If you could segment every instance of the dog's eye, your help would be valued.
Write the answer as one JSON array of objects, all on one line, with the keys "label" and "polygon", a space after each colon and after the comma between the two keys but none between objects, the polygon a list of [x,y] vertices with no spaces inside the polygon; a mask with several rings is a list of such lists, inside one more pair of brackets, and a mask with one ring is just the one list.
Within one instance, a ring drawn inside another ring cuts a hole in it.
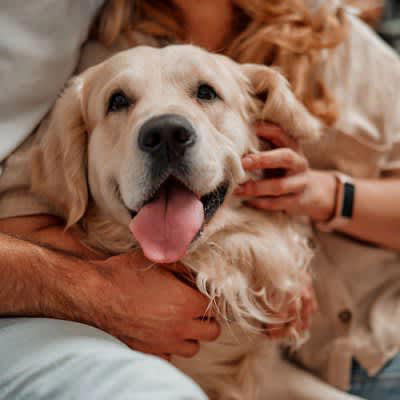
[{"label": "dog's eye", "polygon": [[198,87],[197,92],[197,98],[204,101],[211,101],[215,100],[218,96],[216,92],[210,85],[206,84],[202,84]]},{"label": "dog's eye", "polygon": [[120,91],[113,93],[109,100],[107,112],[117,112],[123,109],[124,109],[128,108],[131,104],[131,100],[127,97],[123,91]]}]

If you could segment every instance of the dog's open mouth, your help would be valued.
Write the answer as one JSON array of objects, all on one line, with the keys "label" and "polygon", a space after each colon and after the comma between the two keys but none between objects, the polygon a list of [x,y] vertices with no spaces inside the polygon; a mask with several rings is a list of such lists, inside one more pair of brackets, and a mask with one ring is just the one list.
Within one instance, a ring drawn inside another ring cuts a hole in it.
[{"label": "dog's open mouth", "polygon": [[224,201],[229,186],[227,182],[223,182],[212,192],[200,197],[182,183],[173,177],[169,177],[160,187],[155,195],[146,201],[139,211],[133,213],[130,229],[136,239],[139,243],[146,257],[157,263],[171,263],[176,262],[182,258],[190,245],[200,232],[205,223],[209,221]]}]

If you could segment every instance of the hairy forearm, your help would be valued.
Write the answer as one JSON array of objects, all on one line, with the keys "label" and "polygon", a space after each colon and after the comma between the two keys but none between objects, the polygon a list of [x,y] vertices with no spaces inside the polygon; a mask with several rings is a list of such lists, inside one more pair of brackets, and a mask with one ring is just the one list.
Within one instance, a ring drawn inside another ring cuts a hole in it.
[{"label": "hairy forearm", "polygon": [[37,265],[40,257],[38,249],[33,245],[0,233],[0,252],[1,256],[0,261],[0,313],[2,316],[17,315],[38,315],[41,307],[41,286],[42,284],[40,274],[37,274]]},{"label": "hairy forearm", "polygon": [[4,234],[0,234],[0,316],[44,316],[73,319],[75,312],[73,299],[81,296],[77,284],[80,279],[85,279],[87,284],[87,280],[90,274],[85,274],[85,264],[78,257],[68,256],[60,252],[53,251],[28,241]]},{"label": "hairy forearm", "polygon": [[368,241],[384,247],[400,250],[400,179],[382,179],[378,180],[368,179],[356,179],[355,184],[356,190],[353,217],[350,223],[340,229],[340,231],[360,239]]},{"label": "hairy forearm", "polygon": [[[194,289],[176,278],[174,274],[164,268],[149,268],[150,263],[140,251],[110,257],[87,248],[81,241],[79,231],[65,231],[59,220],[49,216],[33,216],[0,220],[0,260],[0,316],[37,316],[63,319],[85,323],[101,329],[118,338],[132,348],[168,358],[171,353],[183,356],[193,356],[198,350],[200,340],[213,340],[219,335],[219,328],[215,320],[199,321],[199,316],[208,315],[209,300]],[[185,272],[184,266],[174,265],[174,272]]]}]

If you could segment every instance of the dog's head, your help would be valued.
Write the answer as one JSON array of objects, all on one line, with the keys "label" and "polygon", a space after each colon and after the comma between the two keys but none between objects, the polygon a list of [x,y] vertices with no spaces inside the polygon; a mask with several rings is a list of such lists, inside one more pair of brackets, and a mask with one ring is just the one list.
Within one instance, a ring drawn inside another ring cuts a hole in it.
[{"label": "dog's head", "polygon": [[223,56],[211,54],[193,46],[170,46],[162,49],[139,47],[123,52],[88,70],[74,80],[58,101],[50,117],[49,127],[33,166],[33,190],[47,197],[64,215],[70,225],[77,223],[85,215],[89,203],[93,202],[97,210],[115,224],[124,227],[132,242],[137,241],[149,259],[162,263],[178,261],[198,240],[201,231],[212,230],[213,218],[223,204],[233,200],[231,194],[236,185],[247,178],[241,166],[241,156],[259,147],[251,126],[256,120],[263,119],[275,122],[297,139],[308,139],[318,136],[317,123],[291,93],[285,80],[277,71],[263,66],[237,64]]}]

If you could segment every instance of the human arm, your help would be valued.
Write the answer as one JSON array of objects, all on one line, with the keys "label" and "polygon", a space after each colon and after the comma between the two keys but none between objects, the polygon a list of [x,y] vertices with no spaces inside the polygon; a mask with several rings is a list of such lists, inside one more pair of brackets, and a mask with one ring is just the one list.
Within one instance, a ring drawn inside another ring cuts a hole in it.
[{"label": "human arm", "polygon": [[0,2],[0,52],[2,56],[0,60],[0,86],[2,90],[0,97],[0,129],[2,133],[0,143],[0,162],[10,154],[27,138],[50,109],[66,82],[74,72],[80,56],[80,50],[87,37],[91,22],[98,12],[105,0],[96,0],[85,2],[74,0],[60,0],[55,4],[44,1],[27,2],[22,0]]},{"label": "human arm", "polygon": [[[242,196],[251,196],[248,204],[254,207],[267,210],[284,211],[293,215],[305,215],[315,222],[327,221],[333,214],[335,207],[336,180],[333,172],[316,170],[312,169],[296,143],[285,135],[279,127],[266,124],[258,127],[258,135],[275,143],[278,148],[271,151],[246,156],[243,163],[247,170],[283,168],[287,173],[282,177],[262,180],[255,182],[248,182],[241,186],[242,192],[238,193]],[[355,193],[353,216],[346,225],[339,227],[339,231],[361,240],[365,240],[380,246],[400,251],[400,179],[396,178],[384,179],[354,179]]]},{"label": "human arm", "polygon": [[[83,247],[74,235],[66,237],[62,227],[57,225],[56,221],[47,217],[11,219],[0,223],[0,229],[8,234],[0,234],[0,316],[37,316],[64,319],[86,323],[99,328],[117,337],[132,348],[164,357],[174,354],[182,356],[193,356],[199,349],[199,341],[215,339],[219,333],[219,326],[212,320],[201,320],[208,306],[208,300],[198,292],[178,279],[172,272],[156,266],[149,268],[149,263],[140,252],[107,258],[90,255],[81,256]],[[11,236],[19,232],[33,241],[38,240],[49,243],[54,247],[63,244],[63,251],[58,251]]]}]

